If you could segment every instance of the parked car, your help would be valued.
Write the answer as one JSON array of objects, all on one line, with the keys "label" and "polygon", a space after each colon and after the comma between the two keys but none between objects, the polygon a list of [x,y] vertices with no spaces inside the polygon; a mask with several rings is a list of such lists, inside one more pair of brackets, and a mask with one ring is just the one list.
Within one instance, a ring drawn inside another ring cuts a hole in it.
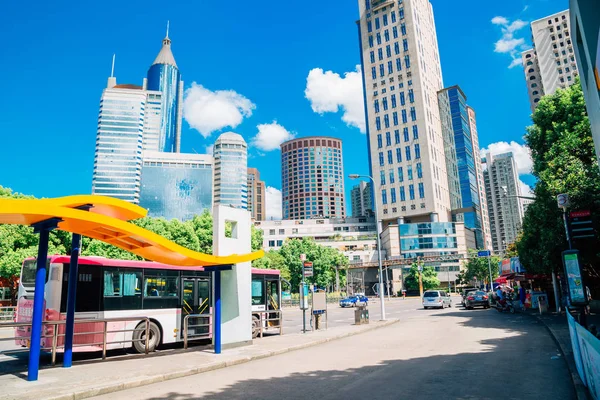
[{"label": "parked car", "polygon": [[466,309],[473,309],[474,307],[478,307],[489,308],[490,305],[487,293],[483,291],[469,291],[464,301],[464,305]]},{"label": "parked car", "polygon": [[468,294],[469,293],[473,291],[478,291],[479,289],[480,288],[472,287],[466,287],[461,290],[461,297],[462,303],[464,306],[466,298]]},{"label": "parked car", "polygon": [[452,301],[449,294],[442,290],[427,290],[423,295],[422,304],[425,309],[432,308],[439,308],[452,307]]},{"label": "parked car", "polygon": [[353,296],[350,296],[341,300],[340,300],[339,304],[341,308],[349,307],[364,306],[368,305],[368,299],[366,296],[362,295],[357,295]]}]

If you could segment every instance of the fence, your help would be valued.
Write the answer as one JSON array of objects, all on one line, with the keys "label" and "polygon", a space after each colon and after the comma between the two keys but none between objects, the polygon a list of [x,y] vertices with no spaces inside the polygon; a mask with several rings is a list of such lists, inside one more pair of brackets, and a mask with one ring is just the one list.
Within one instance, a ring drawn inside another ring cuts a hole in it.
[{"label": "fence", "polygon": [[[263,336],[263,330],[271,328],[275,328],[279,329],[279,335],[283,335],[283,316],[281,310],[270,310],[263,312],[252,312],[252,316],[258,316],[259,320],[259,335],[261,339]],[[277,325],[269,325],[270,322],[275,322]],[[273,313],[276,316],[272,316]]]},{"label": "fence", "polygon": [[570,312],[567,312],[568,322],[574,359],[578,373],[585,386],[588,388],[591,395],[594,400],[600,400],[600,339],[597,338],[577,322]]},{"label": "fence", "polygon": [[[300,300],[298,299],[283,299],[281,303],[281,308],[288,307],[299,307],[300,305]],[[327,298],[327,303],[330,304],[337,304],[343,298],[341,297],[329,297],[331,298]],[[309,301],[310,303],[310,298]]]},{"label": "fence", "polygon": [[15,313],[16,311],[16,307],[0,307],[0,323],[3,322],[9,322],[14,320]]},{"label": "fence", "polygon": [[[203,339],[211,337],[212,329],[212,322],[211,318],[212,314],[189,314],[184,317],[183,331],[184,343],[184,349],[188,349],[188,340],[193,339]],[[197,322],[190,325],[189,322],[190,319]]]}]

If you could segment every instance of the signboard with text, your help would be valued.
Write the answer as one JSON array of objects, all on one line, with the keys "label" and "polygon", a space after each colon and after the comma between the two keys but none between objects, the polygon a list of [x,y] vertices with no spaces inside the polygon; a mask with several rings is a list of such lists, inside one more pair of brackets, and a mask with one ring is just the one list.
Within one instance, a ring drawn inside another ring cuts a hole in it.
[{"label": "signboard with text", "polygon": [[587,297],[580,268],[579,257],[579,250],[569,250],[562,253],[563,258],[564,270],[567,282],[569,299],[572,305],[581,306],[587,305]]},{"label": "signboard with text", "polygon": [[313,263],[311,262],[304,262],[303,267],[303,271],[304,277],[312,277],[313,275]]}]

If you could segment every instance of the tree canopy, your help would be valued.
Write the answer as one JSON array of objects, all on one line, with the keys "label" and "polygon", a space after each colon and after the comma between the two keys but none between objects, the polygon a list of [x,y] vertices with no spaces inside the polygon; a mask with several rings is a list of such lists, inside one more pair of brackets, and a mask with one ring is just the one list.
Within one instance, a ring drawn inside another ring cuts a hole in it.
[{"label": "tree canopy", "polygon": [[500,257],[496,256],[491,256],[488,266],[488,257],[477,257],[477,251],[473,250],[469,250],[469,256],[468,260],[465,264],[464,270],[458,274],[458,279],[464,284],[469,284],[475,281],[489,281],[490,271],[491,266],[492,279],[498,278],[498,264],[500,261]]},{"label": "tree canopy", "polygon": [[[428,290],[438,288],[440,284],[437,274],[434,267],[424,265],[422,273],[422,282],[424,290]],[[419,275],[418,266],[415,262],[411,267],[409,273],[405,277],[405,284],[408,289],[413,290],[419,290]]]}]

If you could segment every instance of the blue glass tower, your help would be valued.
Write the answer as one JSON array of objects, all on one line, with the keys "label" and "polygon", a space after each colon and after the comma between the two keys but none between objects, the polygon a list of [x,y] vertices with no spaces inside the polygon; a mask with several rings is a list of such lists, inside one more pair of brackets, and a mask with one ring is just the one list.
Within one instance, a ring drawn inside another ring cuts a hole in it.
[{"label": "blue glass tower", "polygon": [[179,152],[180,148],[180,140],[182,116],[182,106],[183,82],[171,50],[171,41],[168,36],[168,27],[167,34],[162,43],[162,47],[154,62],[148,71],[147,78],[147,89],[162,92],[162,106],[160,134],[159,138],[157,151],[166,152]]}]

